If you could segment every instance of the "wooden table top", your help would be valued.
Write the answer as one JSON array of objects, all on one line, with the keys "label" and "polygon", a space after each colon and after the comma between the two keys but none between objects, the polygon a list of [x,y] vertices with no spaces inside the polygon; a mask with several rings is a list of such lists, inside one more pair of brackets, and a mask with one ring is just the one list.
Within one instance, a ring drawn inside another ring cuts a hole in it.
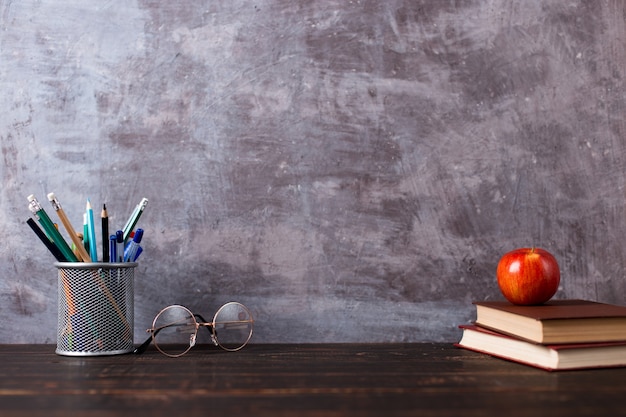
[{"label": "wooden table top", "polygon": [[560,372],[552,373],[456,348],[450,344],[328,344],[278,345],[252,344],[237,352],[226,352],[210,346],[197,346],[181,358],[169,358],[152,349],[141,355],[132,354],[97,357],[67,357],[55,355],[53,345],[0,345],[0,416],[74,416],[81,417],[114,415],[143,416],[299,416],[487,416],[505,413],[505,417],[526,416],[611,416],[626,415],[626,368]]}]

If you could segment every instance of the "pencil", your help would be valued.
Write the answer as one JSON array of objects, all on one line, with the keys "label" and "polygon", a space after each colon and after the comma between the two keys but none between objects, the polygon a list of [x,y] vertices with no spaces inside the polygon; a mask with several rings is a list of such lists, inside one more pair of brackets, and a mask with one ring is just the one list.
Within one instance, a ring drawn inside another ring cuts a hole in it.
[{"label": "pencil", "polygon": [[85,250],[89,251],[89,236],[87,222],[87,212],[83,213],[83,230],[82,239]]},{"label": "pencil", "polygon": [[67,260],[63,255],[60,250],[54,243],[50,241],[43,231],[38,227],[35,221],[31,218],[27,219],[27,223],[56,259],[57,261],[62,262],[66,262]]},{"label": "pencil", "polygon": [[52,205],[70,237],[76,247],[77,257],[84,262],[90,262],[91,260],[90,256],[85,249],[75,230],[72,225],[64,211],[58,199],[52,191],[47,196]]},{"label": "pencil", "polygon": [[103,204],[103,208],[101,212],[101,221],[103,253],[103,262],[109,262],[109,236],[109,229],[108,214],[106,204]]},{"label": "pencil", "polygon": [[135,227],[146,206],[148,202],[148,198],[143,198],[140,202],[135,208],[127,222],[123,228],[123,234],[124,244],[127,241],[131,233]]},{"label": "pencil", "polygon": [[30,210],[40,223],[49,240],[51,240],[59,249],[68,262],[76,262],[79,260],[72,251],[58,231],[41,205],[34,195],[29,195],[28,197]]},{"label": "pencil", "polygon": [[86,204],[87,223],[87,227],[89,238],[88,240],[89,242],[90,258],[96,263],[98,259],[97,254],[97,244],[95,230],[94,215],[92,207],[89,198]]}]

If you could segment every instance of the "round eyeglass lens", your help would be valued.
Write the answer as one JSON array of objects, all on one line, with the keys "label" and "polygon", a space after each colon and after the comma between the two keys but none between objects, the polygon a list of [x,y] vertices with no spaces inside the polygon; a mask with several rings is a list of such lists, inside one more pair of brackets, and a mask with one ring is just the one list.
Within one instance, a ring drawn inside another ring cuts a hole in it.
[{"label": "round eyeglass lens", "polygon": [[172,305],[161,311],[155,318],[153,324],[153,340],[156,348],[164,354],[168,356],[176,357],[184,354],[195,344],[195,340],[197,327],[193,314],[186,308],[178,305]]},{"label": "round eyeglass lens", "polygon": [[214,327],[214,334],[216,343],[225,350],[234,351],[241,349],[248,343],[253,331],[253,319],[249,310],[242,304],[235,302],[229,302],[221,307],[216,313],[213,321]]}]

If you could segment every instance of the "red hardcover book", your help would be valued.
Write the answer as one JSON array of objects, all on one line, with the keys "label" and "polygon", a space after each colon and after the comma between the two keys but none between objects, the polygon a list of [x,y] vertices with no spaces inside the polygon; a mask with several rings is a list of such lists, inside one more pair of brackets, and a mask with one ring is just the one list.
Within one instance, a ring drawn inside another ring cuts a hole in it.
[{"label": "red hardcover book", "polygon": [[543,369],[552,371],[626,366],[626,341],[620,341],[597,343],[581,343],[546,345],[534,343],[496,332],[474,325],[460,325],[463,332],[462,338],[455,346]]}]

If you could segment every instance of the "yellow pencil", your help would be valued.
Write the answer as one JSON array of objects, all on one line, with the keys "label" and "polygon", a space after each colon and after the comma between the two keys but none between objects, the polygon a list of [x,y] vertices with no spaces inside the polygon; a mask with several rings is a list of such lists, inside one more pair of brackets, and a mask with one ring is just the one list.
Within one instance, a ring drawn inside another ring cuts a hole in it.
[{"label": "yellow pencil", "polygon": [[90,256],[85,249],[82,240],[80,240],[60,204],[54,193],[50,192],[47,196],[52,205],[70,237],[75,245],[78,253],[78,258],[85,262],[91,262]]}]

